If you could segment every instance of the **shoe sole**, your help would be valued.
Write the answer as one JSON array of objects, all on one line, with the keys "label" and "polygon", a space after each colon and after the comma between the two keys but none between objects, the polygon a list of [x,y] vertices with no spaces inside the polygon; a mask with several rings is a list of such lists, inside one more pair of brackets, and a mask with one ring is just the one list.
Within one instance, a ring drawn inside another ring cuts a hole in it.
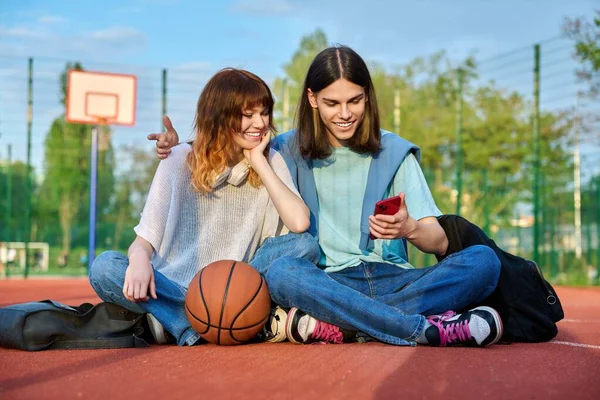
[{"label": "shoe sole", "polygon": [[491,313],[496,323],[497,329],[497,333],[495,338],[489,343],[480,347],[486,347],[494,344],[498,342],[501,338],[503,334],[503,324],[499,314],[496,310],[490,307],[486,306],[480,306],[470,310],[480,310],[487,311]]},{"label": "shoe sole", "polygon": [[287,337],[289,342],[296,344],[304,344],[294,339],[293,335],[291,333],[291,322],[294,318],[296,313],[299,310],[295,307],[292,307],[289,311],[288,313],[286,322],[285,327],[285,333]]},{"label": "shoe sole", "polygon": [[168,339],[165,333],[164,327],[160,323],[154,316],[148,313],[146,316],[149,328],[157,344],[168,344]]}]

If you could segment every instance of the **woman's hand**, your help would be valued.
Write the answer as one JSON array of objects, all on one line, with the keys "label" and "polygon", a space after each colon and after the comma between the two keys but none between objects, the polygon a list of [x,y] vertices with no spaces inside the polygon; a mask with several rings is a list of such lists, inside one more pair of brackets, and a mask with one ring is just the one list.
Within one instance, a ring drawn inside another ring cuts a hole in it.
[{"label": "woman's hand", "polygon": [[260,142],[257,146],[250,150],[244,149],[243,152],[245,157],[249,164],[249,166],[255,170],[259,167],[263,165],[267,160],[264,155],[264,151],[269,143],[271,135],[270,132],[266,132],[262,137]]},{"label": "woman's hand", "polygon": [[149,300],[149,294],[153,299],[157,299],[154,275],[153,267],[149,259],[142,254],[136,257],[130,257],[130,262],[125,274],[125,279],[123,289],[123,293],[126,298],[132,302],[147,301]]}]

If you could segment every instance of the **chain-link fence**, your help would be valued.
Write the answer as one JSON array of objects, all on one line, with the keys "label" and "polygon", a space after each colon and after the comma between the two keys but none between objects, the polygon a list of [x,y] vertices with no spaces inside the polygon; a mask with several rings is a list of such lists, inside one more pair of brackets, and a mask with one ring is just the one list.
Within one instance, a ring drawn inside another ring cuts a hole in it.
[{"label": "chain-link fence", "polygon": [[[557,38],[487,59],[473,57],[457,62],[444,52],[401,66],[371,65],[381,111],[382,127],[398,133],[421,147],[423,170],[442,213],[458,213],[482,227],[504,250],[537,260],[551,280],[575,283],[592,283],[600,267],[600,155],[597,99],[585,96],[586,83],[577,82],[572,54],[573,42]],[[65,60],[0,56],[0,240],[0,262],[9,274],[38,273],[82,274],[86,273],[89,227],[90,127],[81,125],[63,136],[53,133],[54,122],[64,118],[64,88],[61,76],[72,62]],[[167,69],[91,62],[80,63],[85,70],[132,74],[138,77],[136,124],[132,127],[113,126],[100,131],[96,239],[97,252],[110,248],[124,251],[134,238],[132,227],[136,225],[157,163],[152,143],[146,140],[147,134],[162,131],[162,115],[168,112],[183,140],[190,136],[196,101],[205,82],[214,72],[201,65]],[[277,100],[277,125],[292,127],[294,107],[289,98],[297,98],[299,86],[285,80],[285,85],[272,83]],[[434,263],[435,259],[411,248],[411,260],[416,267]],[[22,243],[48,243],[48,250],[32,245],[26,259]]]}]

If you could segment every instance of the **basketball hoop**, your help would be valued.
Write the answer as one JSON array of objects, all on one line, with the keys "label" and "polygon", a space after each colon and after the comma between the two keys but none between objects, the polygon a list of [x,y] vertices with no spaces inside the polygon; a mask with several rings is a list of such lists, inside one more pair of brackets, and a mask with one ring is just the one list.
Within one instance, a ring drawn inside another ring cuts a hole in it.
[{"label": "basketball hoop", "polygon": [[137,78],[133,75],[86,71],[71,69],[67,74],[66,117],[67,122],[93,125],[91,131],[90,194],[88,268],[90,268],[95,258],[96,204],[97,179],[98,125],[124,125],[131,126],[135,124]]},{"label": "basketball hoop", "polygon": [[117,120],[115,118],[107,117],[93,117],[91,123],[89,124],[96,125],[116,125],[115,121]]},{"label": "basketball hoop", "polygon": [[133,75],[86,71],[71,69],[67,74],[66,121],[74,123],[105,125],[122,125],[131,126],[135,124],[137,77]]}]

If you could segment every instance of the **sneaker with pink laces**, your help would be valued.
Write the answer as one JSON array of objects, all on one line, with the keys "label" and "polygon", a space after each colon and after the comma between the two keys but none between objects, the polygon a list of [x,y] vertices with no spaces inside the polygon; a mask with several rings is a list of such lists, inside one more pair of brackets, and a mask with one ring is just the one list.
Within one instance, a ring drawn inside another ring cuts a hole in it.
[{"label": "sneaker with pink laces", "polygon": [[289,341],[296,344],[319,343],[335,343],[333,344],[346,343],[355,340],[356,333],[345,330],[336,326],[316,319],[293,306],[288,313],[286,324],[286,335]]},{"label": "sneaker with pink laces", "polygon": [[457,314],[452,311],[448,311],[441,315],[436,315],[427,317],[429,325],[425,330],[424,335],[427,340],[427,344],[434,346],[459,346],[484,347],[494,344],[499,341],[503,333],[503,327],[501,319],[497,311],[490,307],[484,306],[480,306],[461,314]]}]

